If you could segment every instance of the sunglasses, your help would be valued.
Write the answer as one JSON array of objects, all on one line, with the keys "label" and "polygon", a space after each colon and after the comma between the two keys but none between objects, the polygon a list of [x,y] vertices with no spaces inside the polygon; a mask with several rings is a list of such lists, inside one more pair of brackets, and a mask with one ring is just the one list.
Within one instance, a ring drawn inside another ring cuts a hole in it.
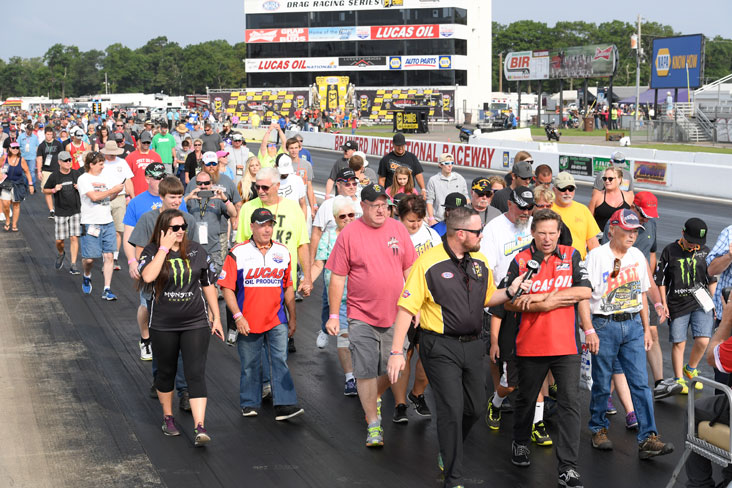
[{"label": "sunglasses", "polygon": [[602,180],[605,182],[611,182],[616,178],[614,177],[604,177],[603,175]]},{"label": "sunglasses", "polygon": [[492,190],[478,191],[474,189],[473,191],[475,192],[478,197],[490,197],[493,195],[493,191]]},{"label": "sunglasses", "polygon": [[448,166],[451,166],[455,163],[451,161],[445,161],[441,163],[440,164]]},{"label": "sunglasses", "polygon": [[342,184],[346,187],[355,187],[359,184],[358,183],[357,181],[345,180],[338,180],[338,182]]},{"label": "sunglasses", "polygon": [[199,186],[203,186],[212,184],[210,180],[205,181],[201,181],[197,180],[196,183]]},{"label": "sunglasses", "polygon": [[199,147],[200,147],[203,145],[198,143],[196,144],[193,145]]},{"label": "sunglasses", "polygon": [[169,227],[173,232],[177,232],[182,231],[180,230],[186,231],[188,227],[188,224],[185,223],[181,225],[172,225]]},{"label": "sunglasses", "polygon": [[483,229],[471,229],[459,228],[455,230],[458,230],[472,233],[477,237],[483,234]]},{"label": "sunglasses", "polygon": [[552,207],[552,204],[535,204],[535,208],[544,209],[548,209]]},{"label": "sunglasses", "polygon": [[210,166],[214,166],[218,165],[218,161],[214,162],[206,162],[202,163],[204,167],[205,166],[210,167]]},{"label": "sunglasses", "polygon": [[355,217],[355,213],[351,212],[351,213],[339,215],[338,218],[342,220],[343,220],[346,218],[353,218]]},{"label": "sunglasses", "polygon": [[613,265],[613,270],[610,276],[615,279],[619,274],[621,267],[621,260],[615,257]]},{"label": "sunglasses", "polygon": [[272,187],[269,185],[260,185],[256,184],[254,185],[257,190],[260,190],[265,192],[270,191],[268,190]]},{"label": "sunglasses", "polygon": [[576,188],[576,187],[571,185],[563,188],[557,188],[558,191],[562,193],[569,192],[574,192]]},{"label": "sunglasses", "polygon": [[516,206],[518,207],[520,211],[532,211],[535,205],[531,204],[533,205],[525,206]]},{"label": "sunglasses", "polygon": [[148,145],[152,143],[149,141],[141,141],[141,144],[148,144]]}]

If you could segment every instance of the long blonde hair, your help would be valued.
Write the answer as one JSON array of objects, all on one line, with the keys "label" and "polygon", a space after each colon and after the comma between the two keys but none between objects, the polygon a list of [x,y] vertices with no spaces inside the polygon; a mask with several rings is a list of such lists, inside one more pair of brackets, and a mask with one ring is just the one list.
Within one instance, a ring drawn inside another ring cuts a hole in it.
[{"label": "long blonde hair", "polygon": [[244,176],[242,178],[239,182],[238,187],[239,192],[244,202],[246,202],[253,198],[258,196],[252,192],[252,184],[255,180],[255,177],[252,176],[250,171],[249,171],[251,163],[255,161],[262,166],[257,157],[252,155],[247,159],[244,172]]}]

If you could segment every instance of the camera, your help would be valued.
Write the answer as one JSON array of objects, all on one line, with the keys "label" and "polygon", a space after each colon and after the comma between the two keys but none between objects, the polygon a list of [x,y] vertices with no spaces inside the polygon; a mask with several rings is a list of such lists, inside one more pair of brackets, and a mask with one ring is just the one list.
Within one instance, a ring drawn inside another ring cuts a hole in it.
[{"label": "camera", "polygon": [[210,198],[214,196],[214,191],[210,190],[202,190],[198,192],[199,199],[200,198]]}]

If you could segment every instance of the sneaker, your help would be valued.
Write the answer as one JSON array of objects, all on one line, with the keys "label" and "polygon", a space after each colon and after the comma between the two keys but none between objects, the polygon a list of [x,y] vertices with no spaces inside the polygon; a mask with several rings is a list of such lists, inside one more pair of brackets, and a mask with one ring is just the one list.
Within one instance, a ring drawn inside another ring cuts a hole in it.
[{"label": "sneaker", "polygon": [[91,276],[87,277],[88,276],[83,276],[82,281],[82,289],[83,293],[88,295],[91,294],[92,290],[92,285]]},{"label": "sneaker", "polygon": [[688,393],[688,386],[686,380],[682,378],[679,378],[675,380],[676,383],[682,387],[680,394],[685,395],[689,394]]},{"label": "sneaker", "polygon": [[416,413],[421,416],[431,418],[431,412],[428,407],[425,399],[424,394],[416,396],[411,391],[408,395],[408,399],[412,404],[415,408]]},{"label": "sneaker", "polygon": [[140,349],[140,359],[144,361],[151,361],[153,357],[152,355],[151,340],[149,339],[146,341],[140,341],[138,342]]},{"label": "sneaker", "polygon": [[54,210],[50,210],[49,213],[48,219],[55,219],[55,212]]},{"label": "sneaker", "polygon": [[329,335],[320,330],[316,339],[316,345],[319,349],[323,349],[324,348],[328,345],[329,339]]},{"label": "sneaker", "polygon": [[176,426],[174,420],[174,416],[164,416],[162,425],[162,429],[163,433],[167,436],[176,436],[180,435],[180,432]]},{"label": "sneaker", "polygon": [[598,431],[592,434],[591,442],[593,447],[599,450],[612,450],[613,446],[612,441],[607,437],[607,428],[603,428]]},{"label": "sneaker", "polygon": [[382,401],[381,397],[380,397],[378,398],[377,399],[377,415],[379,422],[381,421],[382,417],[381,411]]},{"label": "sneaker", "polygon": [[54,266],[56,270],[58,270],[62,269],[64,262],[65,256],[65,252],[62,252],[58,254],[57,253],[57,257],[55,261],[55,265]]},{"label": "sneaker", "polygon": [[634,411],[630,411],[626,416],[626,429],[630,430],[633,429],[638,429],[638,422],[637,417]]},{"label": "sneaker", "polygon": [[73,275],[79,275],[80,273],[79,269],[77,268],[76,264],[71,264],[70,266],[69,273]]},{"label": "sneaker", "polygon": [[407,404],[396,404],[393,415],[393,423],[408,423],[407,410]]},{"label": "sneaker", "polygon": [[673,443],[663,443],[656,434],[652,434],[643,441],[643,442],[639,444],[639,459],[648,459],[656,456],[668,454],[673,452],[674,448]]},{"label": "sneaker", "polygon": [[119,264],[117,259],[115,259],[114,262],[113,269],[114,271],[118,271],[122,269],[121,268]]},{"label": "sneaker", "polygon": [[194,430],[194,443],[195,447],[203,447],[211,441],[211,438],[204,427],[199,423]]},{"label": "sneaker", "polygon": [[262,389],[262,399],[271,400],[272,398],[272,394],[271,383],[264,383]]},{"label": "sneaker", "polygon": [[532,426],[531,437],[533,442],[540,446],[551,446],[553,443],[550,437],[547,432],[543,421],[539,421]]},{"label": "sneaker", "polygon": [[[698,368],[691,370],[688,364],[686,364],[683,369],[683,376],[684,376],[689,379],[693,379],[699,375],[699,371]],[[704,385],[700,382],[696,382],[695,385],[695,389],[698,390],[702,390]]]},{"label": "sneaker", "polygon": [[606,413],[608,415],[613,415],[617,414],[617,409],[614,405],[612,398],[612,396],[608,397]]},{"label": "sneaker", "polygon": [[666,379],[662,379],[654,388],[653,393],[654,400],[658,400],[674,395],[682,393],[683,388],[684,387],[671,378]]},{"label": "sneaker", "polygon": [[303,296],[300,292],[296,291],[295,294],[295,300],[296,302],[300,302],[303,301],[304,297]]},{"label": "sneaker", "polygon": [[183,390],[181,394],[179,401],[179,408],[184,411],[189,412],[191,411],[190,398],[189,392],[187,390]]},{"label": "sneaker", "polygon": [[438,452],[438,467],[440,471],[444,473],[444,464],[443,459],[441,453]]},{"label": "sneaker", "polygon": [[382,427],[378,424],[374,424],[367,428],[367,432],[366,447],[383,447],[384,443],[383,436],[383,431]]},{"label": "sneaker", "polygon": [[558,485],[564,487],[579,488],[583,488],[579,473],[573,469],[570,469],[561,473],[558,478]]},{"label": "sneaker", "polygon": [[149,393],[149,397],[153,399],[158,399],[157,390],[154,384],[155,383],[153,383],[150,388]]},{"label": "sneaker", "polygon": [[295,417],[304,413],[304,409],[296,405],[277,405],[274,407],[275,413],[275,420],[279,421],[283,421]]},{"label": "sneaker", "polygon": [[243,417],[250,417],[257,416],[258,414],[257,410],[251,407],[245,407],[241,409],[241,413]]},{"label": "sneaker", "polygon": [[112,301],[117,300],[117,298],[115,294],[114,295],[112,291],[109,288],[105,289],[101,297],[103,300]]},{"label": "sneaker", "polygon": [[556,400],[557,395],[558,387],[556,383],[554,383],[549,385],[548,390],[548,396]]},{"label": "sneaker", "polygon": [[493,397],[492,395],[488,402],[488,406],[486,415],[485,420],[488,426],[492,430],[499,430],[500,426],[501,414],[501,410],[493,404]]},{"label": "sneaker", "polygon": [[288,340],[288,353],[295,353],[297,350],[294,342],[294,338],[292,337],[291,336]]},{"label": "sneaker", "polygon": [[502,403],[500,409],[502,413],[513,413],[514,409],[512,402],[511,403],[510,397],[506,397]]},{"label": "sneaker", "polygon": [[344,395],[347,396],[356,396],[358,395],[355,378],[351,378],[345,382]]},{"label": "sneaker", "polygon": [[530,457],[529,459],[530,452],[529,448],[525,445],[518,444],[514,441],[512,441],[512,452],[511,461],[514,465],[519,466],[525,467],[530,465]]}]

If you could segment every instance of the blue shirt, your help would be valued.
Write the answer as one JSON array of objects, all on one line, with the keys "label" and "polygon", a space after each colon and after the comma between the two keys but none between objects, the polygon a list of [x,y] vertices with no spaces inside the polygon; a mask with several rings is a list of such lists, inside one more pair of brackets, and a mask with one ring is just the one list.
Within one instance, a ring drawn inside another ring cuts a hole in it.
[{"label": "blue shirt", "polygon": [[[730,235],[732,232],[732,226],[728,226],[721,233],[716,243],[706,258],[707,267],[716,258],[729,253],[730,239]],[[721,293],[724,288],[732,286],[732,266],[728,266],[719,276],[715,293],[713,298],[718,317],[721,319],[722,303]]]},{"label": "blue shirt", "polygon": [[304,149],[306,148],[301,148],[299,152],[299,156],[303,159],[304,159],[311,163],[311,166],[313,163],[312,156],[308,149]]},{"label": "blue shirt", "polygon": [[[21,155],[29,164],[32,160],[35,164],[37,149],[40,143],[36,134],[31,134],[29,137],[26,132],[22,132],[22,133],[18,135],[17,140],[20,145]],[[26,146],[27,145],[28,149],[26,152]]]},{"label": "blue shirt", "polygon": [[[131,200],[128,204],[123,221],[123,225],[135,226],[142,215],[147,212],[154,209],[158,209],[162,207],[162,200],[160,196],[154,196],[147,191],[145,191]],[[183,212],[187,212],[185,201],[182,201],[179,209]]]}]

